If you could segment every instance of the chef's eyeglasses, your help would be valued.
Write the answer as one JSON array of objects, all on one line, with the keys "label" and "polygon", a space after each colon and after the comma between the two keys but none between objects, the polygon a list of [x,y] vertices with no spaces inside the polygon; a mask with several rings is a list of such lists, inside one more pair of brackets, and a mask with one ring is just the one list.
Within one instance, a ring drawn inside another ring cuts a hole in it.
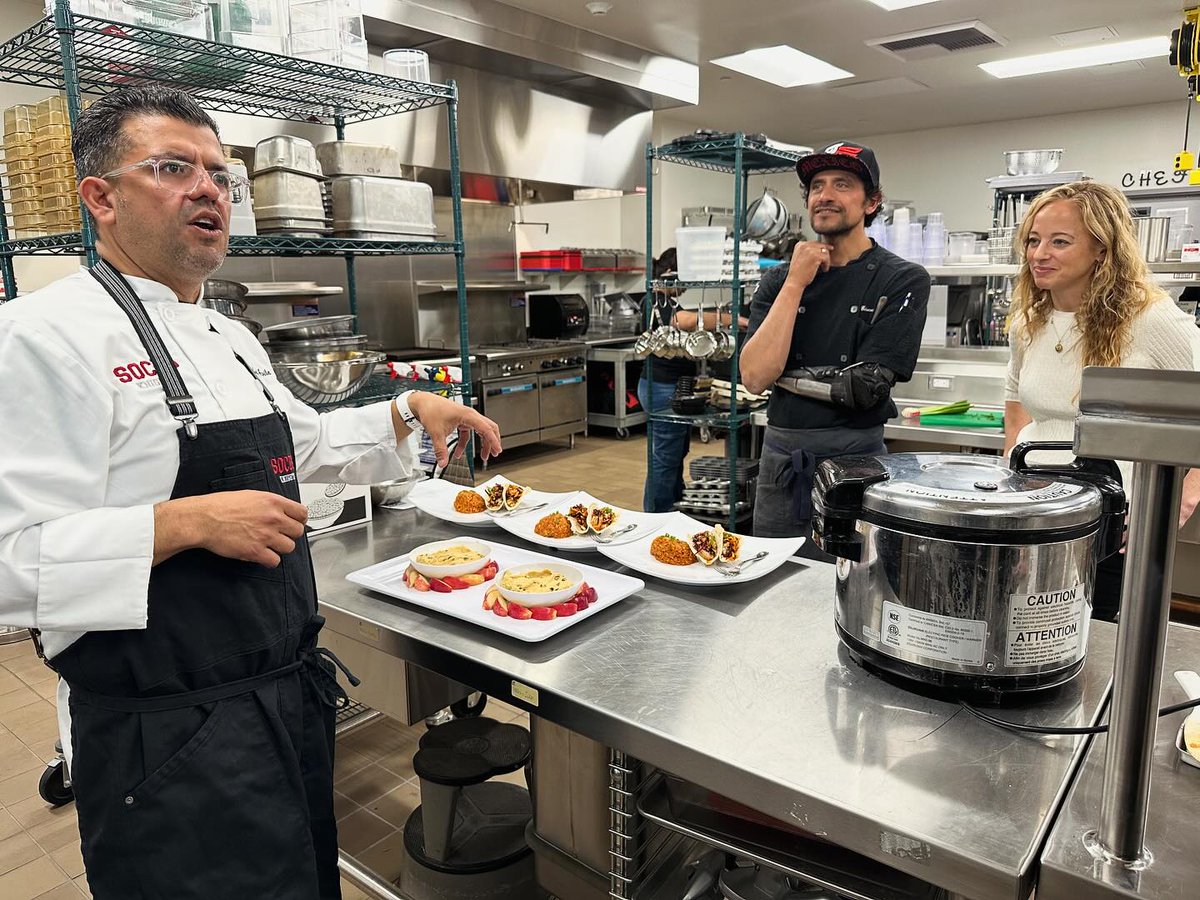
[{"label": "chef's eyeglasses", "polygon": [[148,166],[153,169],[157,187],[175,194],[191,194],[199,187],[206,176],[217,188],[221,199],[226,199],[235,204],[243,201],[249,186],[249,181],[240,175],[222,170],[210,171],[185,161],[166,158],[150,158],[113,170],[100,176],[106,180]]}]

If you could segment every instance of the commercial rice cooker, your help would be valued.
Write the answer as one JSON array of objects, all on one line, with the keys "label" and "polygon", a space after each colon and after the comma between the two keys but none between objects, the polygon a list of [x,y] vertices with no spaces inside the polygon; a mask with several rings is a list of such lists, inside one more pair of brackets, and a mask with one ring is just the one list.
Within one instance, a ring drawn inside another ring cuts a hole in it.
[{"label": "commercial rice cooker", "polygon": [[1084,664],[1096,563],[1121,547],[1126,503],[1115,462],[1082,458],[1066,466],[1031,466],[1024,463],[1030,451],[1071,449],[1070,443],[1042,442],[1016,446],[1009,461],[967,454],[905,453],[877,457],[847,456],[822,462],[815,477],[813,535],[817,545],[837,558],[835,629],[850,653],[870,667],[958,692],[998,695],[1049,688],[1069,681]]}]

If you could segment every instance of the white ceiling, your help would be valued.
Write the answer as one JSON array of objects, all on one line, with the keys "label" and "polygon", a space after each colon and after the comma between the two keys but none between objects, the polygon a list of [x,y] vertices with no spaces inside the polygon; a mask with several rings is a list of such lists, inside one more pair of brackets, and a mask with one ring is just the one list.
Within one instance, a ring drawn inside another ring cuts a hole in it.
[{"label": "white ceiling", "polygon": [[[980,62],[1063,49],[1053,35],[1098,26],[1111,26],[1123,40],[1167,34],[1182,21],[1182,0],[948,0],[888,13],[867,0],[611,0],[612,10],[603,17],[590,15],[583,0],[505,0],[507,4],[700,65],[700,105],[671,110],[669,115],[700,127],[766,133],[779,140],[816,144],[833,138],[907,131],[969,123],[1000,121],[1174,100],[1184,101],[1187,85],[1164,60],[1145,60],[1142,68],[1092,69],[1000,80],[976,68]],[[854,73],[854,78],[822,85],[784,89],[712,65],[709,60],[753,48],[786,43]],[[907,63],[865,44],[864,40],[977,19],[1008,42],[1006,46],[964,51],[934,59]],[[929,89],[895,96],[855,99],[837,90],[839,86],[904,76],[927,85]]]}]

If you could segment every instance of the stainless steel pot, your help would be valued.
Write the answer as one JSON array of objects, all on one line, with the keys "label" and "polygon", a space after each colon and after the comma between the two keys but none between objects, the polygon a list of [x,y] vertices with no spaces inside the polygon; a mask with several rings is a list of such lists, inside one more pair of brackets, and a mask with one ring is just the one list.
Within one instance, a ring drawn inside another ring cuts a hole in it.
[{"label": "stainless steel pot", "polygon": [[744,237],[754,240],[769,240],[778,236],[786,229],[788,218],[788,211],[784,203],[771,190],[764,190],[763,194],[751,203],[745,212]]},{"label": "stainless steel pot", "polygon": [[1115,463],[1084,459],[1063,467],[1030,467],[1024,463],[1028,451],[1070,449],[1070,443],[1037,443],[1016,447],[1010,468],[999,460],[964,454],[898,454],[882,457],[840,457],[819,466],[813,493],[813,535],[817,546],[838,557],[835,622],[840,639],[851,653],[870,666],[907,678],[965,692],[995,695],[1048,688],[1069,681],[1083,665],[1097,561],[1120,549],[1125,501]]}]

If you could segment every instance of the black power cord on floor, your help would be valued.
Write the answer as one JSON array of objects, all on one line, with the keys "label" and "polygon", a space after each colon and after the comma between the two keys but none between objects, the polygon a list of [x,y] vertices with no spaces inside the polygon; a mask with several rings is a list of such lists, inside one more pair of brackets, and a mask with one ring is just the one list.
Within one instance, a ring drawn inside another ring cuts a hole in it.
[{"label": "black power cord on floor", "polygon": [[[1015,732],[1045,735],[1086,735],[1108,733],[1109,725],[1083,726],[1076,727],[1064,726],[1042,726],[1023,723],[995,717],[962,701],[961,707],[976,718],[998,727]],[[1159,709],[1158,714],[1159,718],[1181,711],[1200,707],[1200,699],[1183,702]]]}]

